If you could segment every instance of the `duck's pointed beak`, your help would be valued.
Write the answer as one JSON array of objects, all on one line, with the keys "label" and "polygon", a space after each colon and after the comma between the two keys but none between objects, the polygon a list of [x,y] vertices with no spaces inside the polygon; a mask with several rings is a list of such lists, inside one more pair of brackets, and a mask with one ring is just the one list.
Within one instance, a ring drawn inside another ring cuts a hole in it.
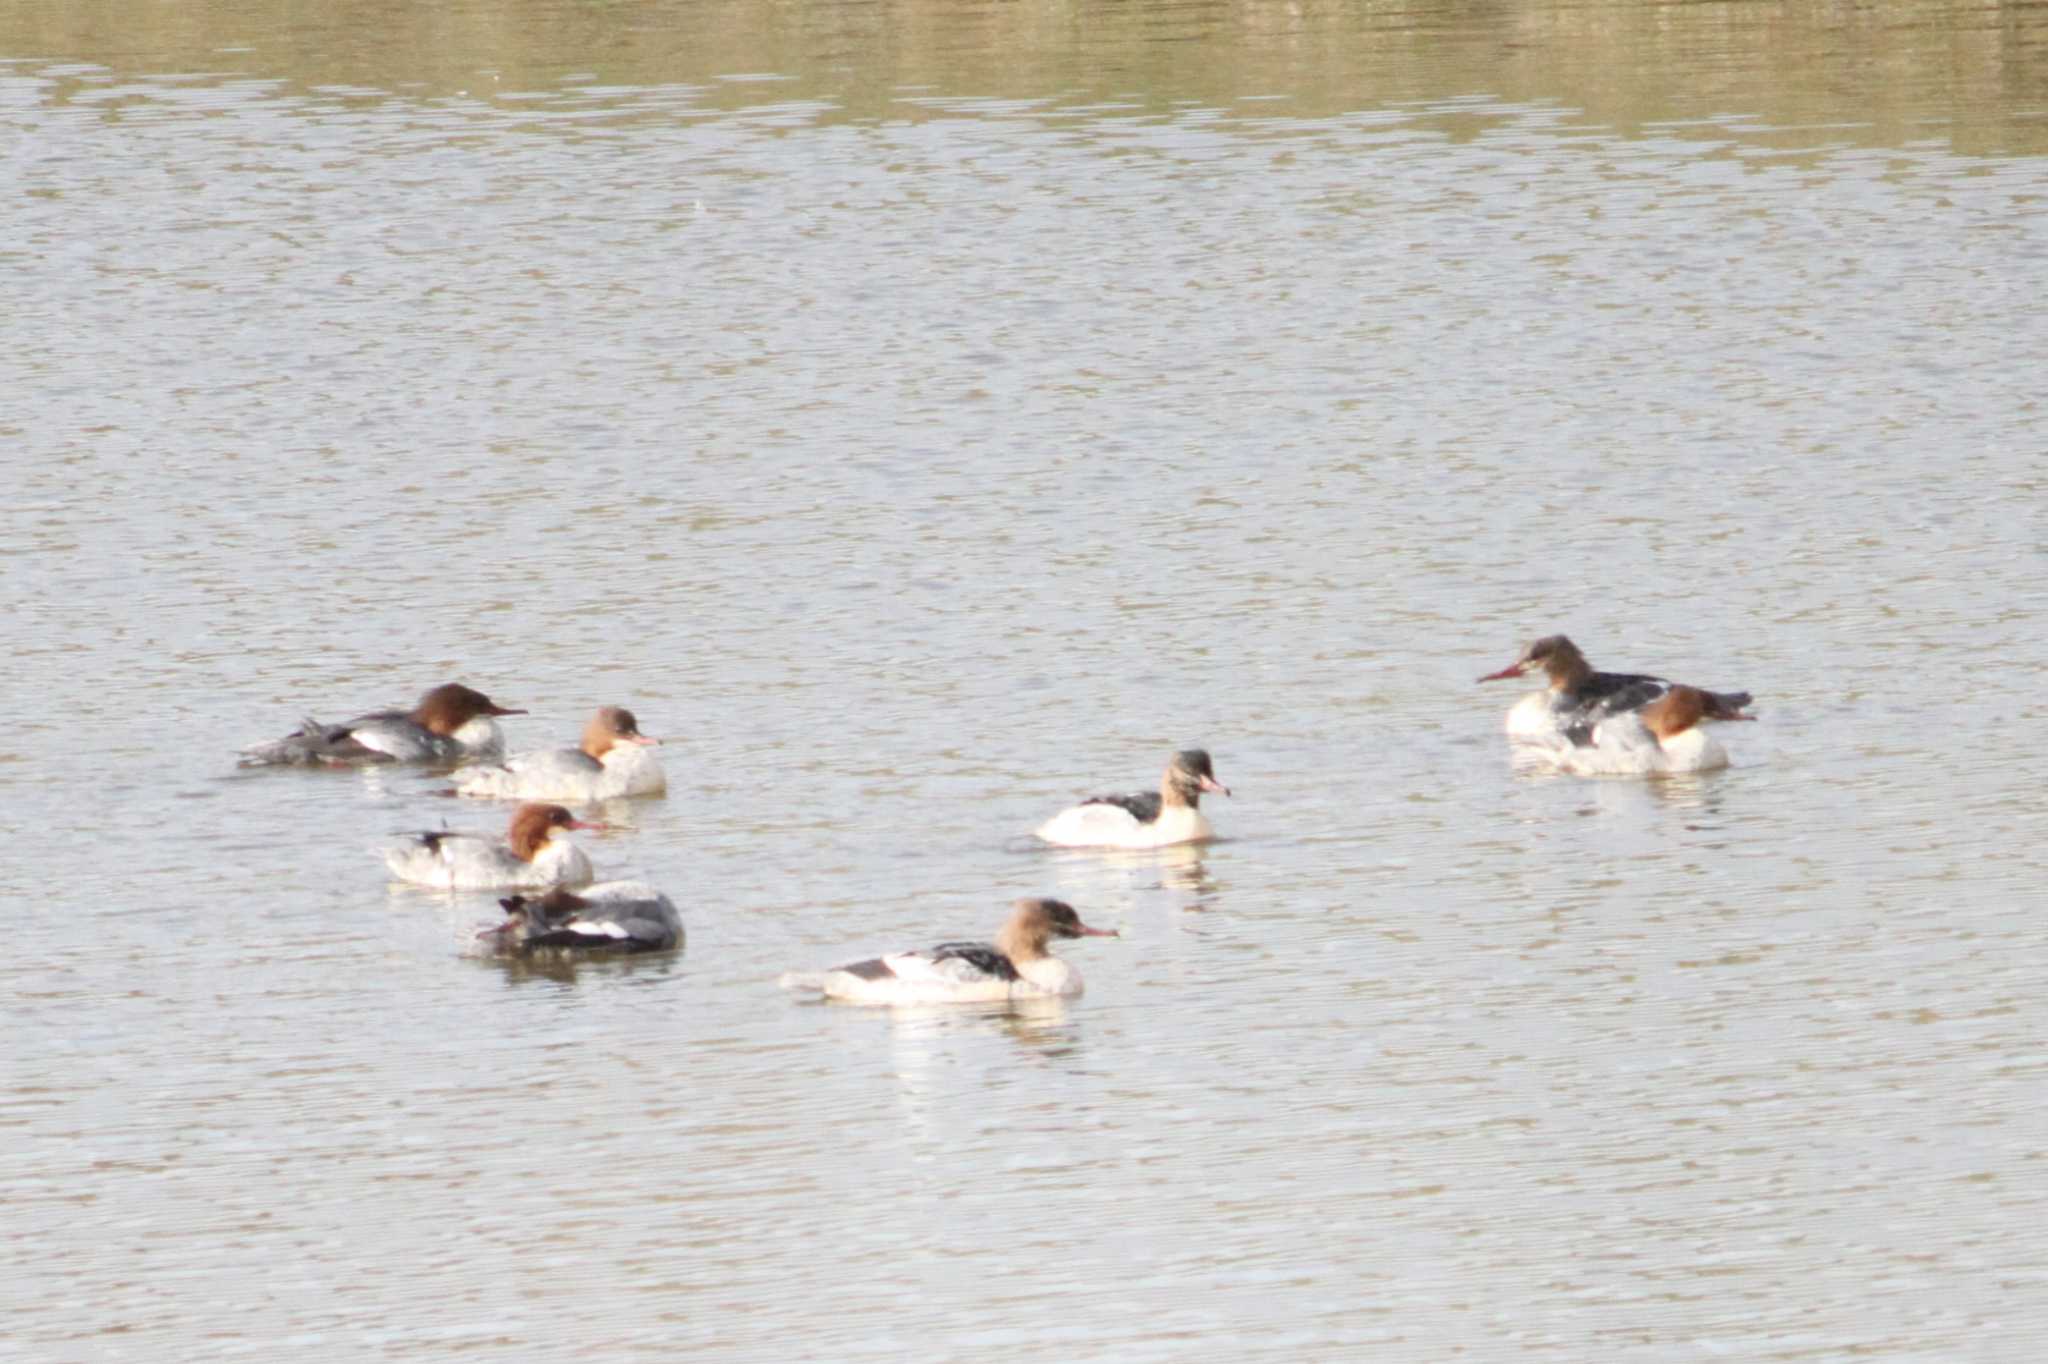
[{"label": "duck's pointed beak", "polygon": [[1216,780],[1211,776],[1203,775],[1198,778],[1198,786],[1200,790],[1227,796],[1231,794],[1230,789]]},{"label": "duck's pointed beak", "polygon": [[1078,923],[1078,933],[1083,936],[1096,936],[1119,937],[1120,931],[1112,929],[1101,929]]},{"label": "duck's pointed beak", "polygon": [[1496,680],[1501,680],[1521,676],[1526,669],[1526,664],[1518,662],[1499,671],[1481,676],[1476,680],[1481,683]]}]

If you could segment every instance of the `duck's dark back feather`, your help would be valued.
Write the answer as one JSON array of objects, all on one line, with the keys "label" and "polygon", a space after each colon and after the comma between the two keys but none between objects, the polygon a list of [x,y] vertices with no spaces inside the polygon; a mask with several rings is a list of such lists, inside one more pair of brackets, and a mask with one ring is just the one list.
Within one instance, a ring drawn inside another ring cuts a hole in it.
[{"label": "duck's dark back feather", "polygon": [[862,979],[877,980],[892,978],[895,974],[885,961],[877,958],[853,963],[834,968]]},{"label": "duck's dark back feather", "polygon": [[1565,705],[1570,708],[1603,714],[1618,714],[1641,707],[1656,699],[1668,690],[1669,684],[1665,679],[1650,675],[1595,673],[1585,681],[1564,693]]},{"label": "duck's dark back feather", "polygon": [[1007,981],[1017,981],[1019,974],[1010,958],[993,946],[986,943],[952,942],[940,944],[930,950],[932,960],[963,959],[985,974]]},{"label": "duck's dark back feather", "polygon": [[1107,795],[1092,797],[1082,802],[1083,805],[1113,805],[1124,809],[1130,813],[1141,823],[1154,823],[1160,818],[1162,803],[1159,792],[1145,792],[1127,795]]}]

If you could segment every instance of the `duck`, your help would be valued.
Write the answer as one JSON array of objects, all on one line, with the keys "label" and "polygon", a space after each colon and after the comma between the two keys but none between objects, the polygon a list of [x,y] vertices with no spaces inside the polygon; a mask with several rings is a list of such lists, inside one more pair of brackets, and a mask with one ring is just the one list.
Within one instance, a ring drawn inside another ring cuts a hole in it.
[{"label": "duck", "polygon": [[586,803],[626,797],[662,795],[666,790],[665,775],[657,756],[650,750],[662,741],[641,733],[634,713],[623,706],[600,706],[583,729],[579,746],[518,754],[499,764],[462,767],[451,775],[453,793],[468,796]]},{"label": "duck", "polygon": [[[1597,672],[1570,638],[1560,634],[1533,640],[1509,666],[1478,678],[1481,683],[1517,677],[1539,668],[1548,676],[1548,690],[1527,695],[1508,711],[1503,728],[1512,740],[1560,748],[1583,746],[1590,730],[1604,720],[1640,709],[1664,696],[1675,684],[1654,675]],[[1722,710],[1738,711],[1753,700],[1749,692],[1717,693],[1698,689]]]},{"label": "duck", "polygon": [[1636,710],[1604,719],[1592,727],[1583,741],[1555,751],[1552,758],[1560,769],[1582,775],[1646,775],[1702,772],[1726,767],[1730,761],[1724,747],[1700,727],[1704,722],[1751,721],[1758,717],[1738,710],[1722,695],[1682,684],[1671,686],[1661,697]]},{"label": "duck", "polygon": [[578,890],[557,886],[539,895],[516,895],[499,900],[508,915],[500,925],[482,930],[477,938],[491,955],[526,957],[583,954],[632,954],[669,951],[681,947],[685,933],[676,907],[668,897],[644,882],[620,880],[594,884]]},{"label": "duck", "polygon": [[411,711],[384,711],[365,714],[340,725],[326,725],[308,717],[293,734],[241,750],[239,767],[312,765],[351,766],[395,762],[445,763],[494,759],[503,753],[503,738],[495,717],[526,714],[524,710],[500,706],[484,694],[462,684],[448,683],[429,689]]},{"label": "duck", "polygon": [[1010,915],[992,943],[944,942],[928,949],[897,952],[816,972],[788,972],[778,979],[782,988],[849,1002],[879,1005],[996,1002],[1020,999],[1079,996],[1084,986],[1078,969],[1046,951],[1051,938],[1114,937],[1118,932],[1086,926],[1071,905],[1049,897],[1016,899]]},{"label": "duck", "polygon": [[447,889],[543,888],[560,885],[584,885],[594,880],[590,860],[572,841],[557,836],[564,831],[605,829],[605,824],[577,820],[560,804],[531,803],[520,806],[512,816],[505,839],[497,840],[481,835],[441,831],[419,832],[383,850],[384,860],[397,879]]},{"label": "duck", "polygon": [[1216,835],[1198,807],[1202,792],[1230,795],[1230,790],[1215,779],[1210,755],[1203,749],[1185,749],[1174,754],[1163,771],[1158,792],[1094,796],[1053,816],[1035,830],[1036,838],[1057,846],[1144,849],[1211,840]]}]

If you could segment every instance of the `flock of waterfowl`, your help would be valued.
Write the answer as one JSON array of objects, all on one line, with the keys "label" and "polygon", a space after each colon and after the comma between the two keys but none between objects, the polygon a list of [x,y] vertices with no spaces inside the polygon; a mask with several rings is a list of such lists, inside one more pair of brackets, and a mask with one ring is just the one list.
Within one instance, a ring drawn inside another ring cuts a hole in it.
[{"label": "flock of waterfowl", "polygon": [[[521,957],[673,951],[683,944],[684,928],[672,900],[650,885],[633,881],[596,882],[591,860],[565,835],[608,826],[578,819],[567,806],[666,793],[666,780],[651,739],[625,707],[596,710],[576,746],[505,757],[498,717],[523,714],[458,683],[431,689],[411,711],[374,712],[335,726],[308,720],[289,736],[243,750],[242,766],[353,766],[400,762],[452,768],[445,794],[519,801],[504,838],[442,830],[415,833],[382,850],[387,868],[401,881],[450,890],[509,890],[502,921],[477,933],[479,951]],[[1728,755],[1701,727],[1706,722],[1750,720],[1748,692],[1719,693],[1647,675],[1598,673],[1567,637],[1539,638],[1485,682],[1544,672],[1549,686],[1520,700],[1508,713],[1505,728],[1521,757],[1573,774],[1644,776],[1722,768]],[[1083,923],[1072,907],[1056,899],[1017,900],[993,942],[953,942],[780,977],[783,987],[853,1002],[886,1004],[984,1001],[1080,994],[1080,973],[1047,950],[1052,939],[1115,934]],[[1054,815],[1034,832],[1048,846],[1147,849],[1211,840],[1215,833],[1199,806],[1203,793],[1228,794],[1201,748],[1174,753],[1155,792],[1093,797]]]}]

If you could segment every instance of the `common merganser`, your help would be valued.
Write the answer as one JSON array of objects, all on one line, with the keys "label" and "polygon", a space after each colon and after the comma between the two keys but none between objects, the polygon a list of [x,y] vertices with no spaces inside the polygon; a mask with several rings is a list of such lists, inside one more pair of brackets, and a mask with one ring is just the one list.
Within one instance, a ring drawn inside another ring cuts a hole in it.
[{"label": "common merganser", "polygon": [[917,1004],[994,1001],[1079,995],[1084,987],[1077,969],[1045,951],[1051,937],[1117,936],[1116,931],[1085,926],[1071,905],[1052,899],[1028,898],[1015,901],[1012,914],[993,943],[947,942],[926,950],[901,952],[816,972],[786,972],[778,983],[785,989],[817,992],[829,998],[867,1004]]},{"label": "common merganser", "polygon": [[585,884],[594,878],[588,857],[568,839],[555,836],[562,831],[604,829],[607,825],[576,820],[566,808],[552,804],[525,804],[512,817],[506,838],[500,841],[481,835],[436,831],[420,832],[382,851],[388,867],[400,880],[449,889],[520,888]]},{"label": "common merganser", "polygon": [[508,956],[551,956],[578,953],[639,953],[672,950],[682,944],[684,932],[679,913],[670,899],[645,882],[609,881],[574,891],[559,886],[539,896],[516,895],[499,901],[509,916],[501,924],[478,933],[478,938],[492,954]]},{"label": "common merganser", "polygon": [[1636,710],[1604,719],[1592,727],[1584,742],[1551,752],[1558,767],[1581,775],[1639,775],[1700,772],[1728,766],[1729,757],[1721,745],[1701,728],[1702,722],[1755,720],[1755,715],[1740,712],[1729,698],[1686,685],[1673,685],[1659,698]]},{"label": "common merganser", "polygon": [[501,707],[480,692],[453,682],[430,689],[411,712],[389,711],[366,714],[341,725],[325,725],[308,717],[294,734],[242,750],[238,765],[246,767],[274,765],[355,765],[398,761],[439,763],[494,758],[503,752],[502,735],[493,717],[526,714],[523,710]]},{"label": "common merganser", "polygon": [[[1549,690],[1527,695],[1508,711],[1504,728],[1513,739],[1548,745],[1583,744],[1587,733],[1602,720],[1639,709],[1663,696],[1673,684],[1664,678],[1649,675],[1596,672],[1580,651],[1565,635],[1554,635],[1535,640],[1507,667],[1479,678],[1480,683],[1521,676],[1539,667],[1548,675]],[[1748,692],[1722,693],[1702,692],[1724,710],[1738,710],[1753,699]]]},{"label": "common merganser", "polygon": [[606,706],[597,710],[583,731],[580,746],[515,755],[501,765],[463,767],[452,774],[455,792],[467,796],[584,802],[663,794],[667,787],[658,757],[649,750],[661,740],[640,733],[634,713],[622,707]]},{"label": "common merganser", "polygon": [[1093,797],[1054,816],[1034,831],[1039,839],[1060,846],[1141,849],[1210,840],[1215,834],[1198,807],[1202,791],[1230,795],[1230,790],[1215,779],[1209,754],[1198,748],[1176,752],[1165,768],[1158,792]]}]

